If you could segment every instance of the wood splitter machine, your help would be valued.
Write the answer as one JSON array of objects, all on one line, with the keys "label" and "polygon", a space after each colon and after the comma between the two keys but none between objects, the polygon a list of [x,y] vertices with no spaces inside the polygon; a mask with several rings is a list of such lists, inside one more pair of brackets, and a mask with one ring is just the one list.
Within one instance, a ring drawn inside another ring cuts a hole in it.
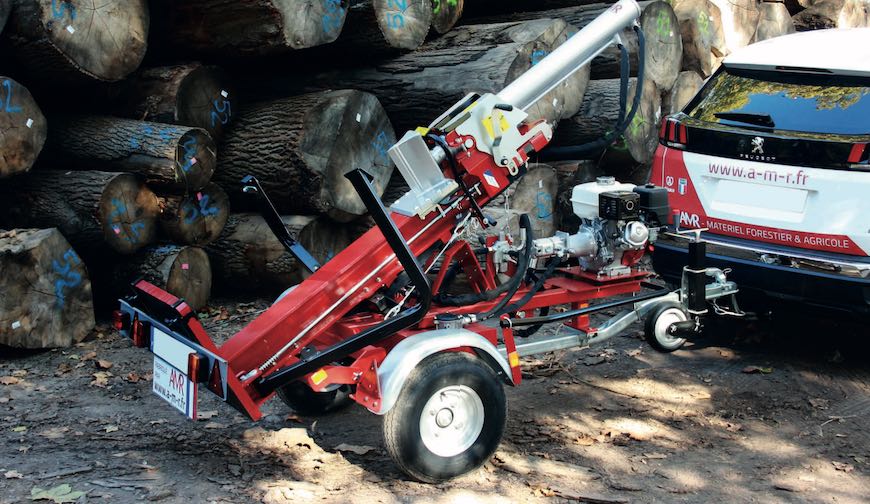
[{"label": "wood splitter machine", "polygon": [[[217,347],[187,303],[145,281],[136,281],[115,315],[115,326],[135,344],[154,353],[154,392],[194,420],[199,384],[255,421],[261,417],[260,406],[276,393],[292,408],[303,413],[327,412],[347,398],[384,417],[385,447],[400,468],[420,481],[435,482],[461,475],[484,463],[498,446],[506,424],[506,401],[503,385],[520,385],[522,356],[589,345],[609,339],[645,317],[647,339],[659,350],[673,351],[701,327],[700,319],[717,300],[738,292],[722,271],[704,267],[704,243],[686,234],[692,250],[681,288],[673,291],[649,282],[653,274],[639,263],[668,220],[668,193],[662,188],[624,184],[605,178],[573,188],[573,210],[583,222],[578,229],[535,238],[527,216],[520,217],[520,237],[501,234],[475,246],[462,238],[473,218],[485,227],[496,224],[482,212],[485,205],[525,174],[530,157],[548,146],[553,128],[544,121],[529,121],[525,110],[618,39],[622,29],[637,27],[640,9],[634,0],[621,0],[498,94],[470,94],[427,127],[409,132],[388,151],[411,189],[386,211],[363,170],[352,170],[347,175],[378,225],[322,266],[293,239],[255,178],[245,178],[242,189],[263,202],[263,215],[280,241],[312,273],[306,280],[284,293],[271,307],[223,344]],[[620,307],[625,310],[594,327],[591,314]],[[451,294],[453,279],[464,273],[471,292]],[[570,330],[536,332],[543,324],[562,321]]]}]

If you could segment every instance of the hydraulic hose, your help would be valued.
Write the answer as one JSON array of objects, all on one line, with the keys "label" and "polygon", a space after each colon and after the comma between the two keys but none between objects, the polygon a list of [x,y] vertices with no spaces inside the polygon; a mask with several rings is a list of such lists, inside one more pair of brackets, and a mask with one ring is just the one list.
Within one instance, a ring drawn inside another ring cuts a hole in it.
[{"label": "hydraulic hose", "polygon": [[631,110],[624,118],[625,106],[629,75],[627,50],[620,45],[622,55],[621,70],[620,105],[620,112],[615,127],[599,139],[582,145],[559,147],[548,147],[540,153],[539,160],[543,162],[565,160],[582,159],[591,154],[599,152],[611,145],[613,141],[622,136],[635,117],[639,107],[645,79],[644,75],[646,46],[643,31],[639,26],[634,26],[634,30],[637,34],[638,42],[638,71],[637,84]]},{"label": "hydraulic hose", "polygon": [[528,214],[522,214],[520,217],[520,227],[526,231],[525,244],[522,257],[518,260],[517,270],[513,277],[507,282],[508,288],[507,292],[493,308],[486,312],[477,315],[478,320],[486,320],[500,314],[505,306],[516,293],[522,284],[531,263],[531,259],[533,254],[533,246],[534,238],[530,220]]},{"label": "hydraulic hose", "polygon": [[449,295],[442,292],[435,297],[434,302],[440,305],[456,307],[465,306],[482,302],[490,301],[510,290],[514,292],[507,297],[508,301],[519,287],[530,265],[533,248],[534,237],[530,219],[527,214],[522,214],[519,220],[520,228],[525,230],[525,245],[518,258],[517,270],[509,280],[495,288],[484,292],[459,295]]}]

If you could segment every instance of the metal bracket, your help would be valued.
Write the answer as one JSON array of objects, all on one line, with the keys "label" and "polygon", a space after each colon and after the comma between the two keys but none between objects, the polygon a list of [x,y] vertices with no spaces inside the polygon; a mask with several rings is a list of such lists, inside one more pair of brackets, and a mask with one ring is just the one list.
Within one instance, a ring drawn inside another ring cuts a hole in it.
[{"label": "metal bracket", "polygon": [[261,205],[261,213],[270,229],[282,245],[301,263],[312,273],[320,268],[319,262],[297,241],[295,236],[287,229],[277,210],[263,189],[256,177],[249,175],[241,179],[242,193],[259,197]]}]

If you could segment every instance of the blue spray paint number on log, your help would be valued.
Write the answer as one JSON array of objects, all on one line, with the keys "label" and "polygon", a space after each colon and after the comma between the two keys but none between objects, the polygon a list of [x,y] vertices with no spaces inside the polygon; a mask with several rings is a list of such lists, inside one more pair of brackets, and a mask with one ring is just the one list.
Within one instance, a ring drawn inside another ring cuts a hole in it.
[{"label": "blue spray paint number on log", "polygon": [[388,0],[388,8],[395,9],[401,12],[390,12],[386,13],[386,23],[388,28],[395,30],[404,28],[405,24],[404,13],[408,7],[408,0]]},{"label": "blue spray paint number on log", "polygon": [[183,173],[188,173],[193,165],[197,162],[195,156],[197,149],[198,144],[196,138],[190,138],[182,144],[184,151],[182,169]]},{"label": "blue spray paint number on log", "polygon": [[203,195],[199,192],[198,197],[198,202],[194,202],[188,201],[184,206],[182,210],[184,221],[187,226],[192,224],[201,217],[206,217],[219,214],[219,210],[217,206],[209,206],[209,195]]},{"label": "blue spray paint number on log", "polygon": [[76,9],[71,0],[52,0],[52,12],[54,19],[63,19],[65,15],[68,15],[70,20],[73,21],[76,19]]},{"label": "blue spray paint number on log", "polygon": [[232,114],[230,101],[222,98],[218,98],[213,101],[213,109],[211,112],[211,126],[214,128],[219,121],[221,125],[226,125],[229,121]]},{"label": "blue spray paint number on log", "polygon": [[126,205],[120,199],[114,198],[111,201],[112,207],[112,211],[109,215],[109,220],[111,224],[112,228],[116,235],[128,242],[134,244],[138,243],[140,236],[140,231],[145,229],[144,223],[140,221],[136,221],[128,226],[129,231],[125,231],[123,225],[122,218],[127,211]]},{"label": "blue spray paint number on log", "polygon": [[536,196],[536,202],[535,207],[537,211],[537,219],[547,219],[553,215],[553,204],[551,195],[543,191],[539,191]]},{"label": "blue spray paint number on log", "polygon": [[52,268],[59,277],[54,284],[55,288],[56,304],[58,308],[63,309],[65,305],[66,297],[65,289],[77,287],[82,282],[82,277],[79,272],[73,271],[73,267],[79,265],[81,261],[73,249],[69,248],[62,257],[64,263],[60,263],[57,259],[52,261]]},{"label": "blue spray paint number on log", "polygon": [[323,29],[325,33],[331,36],[341,30],[343,22],[345,11],[341,4],[340,0],[325,0],[326,12],[322,19]]},{"label": "blue spray paint number on log", "polygon": [[9,80],[5,80],[2,82],[2,86],[5,90],[5,100],[0,100],[0,103],[5,103],[4,108],[5,113],[17,113],[22,111],[22,108],[19,106],[13,106],[12,103],[13,88],[14,86],[13,82]]},{"label": "blue spray paint number on log", "polygon": [[389,161],[388,153],[388,149],[391,147],[389,139],[384,131],[380,131],[379,133],[371,143],[377,152],[377,157],[380,161],[381,158],[385,162]]},{"label": "blue spray paint number on log", "polygon": [[531,65],[533,66],[537,64],[549,54],[546,50],[535,50],[531,56]]}]

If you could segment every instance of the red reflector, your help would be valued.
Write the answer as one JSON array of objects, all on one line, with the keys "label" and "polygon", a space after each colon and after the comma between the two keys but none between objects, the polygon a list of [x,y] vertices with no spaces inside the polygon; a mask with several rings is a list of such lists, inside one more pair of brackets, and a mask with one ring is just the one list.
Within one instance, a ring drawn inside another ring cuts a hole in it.
[{"label": "red reflector", "polygon": [[669,121],[667,119],[663,119],[661,124],[659,136],[660,141],[666,141],[666,131],[668,124]]},{"label": "red reflector", "polygon": [[187,374],[189,379],[196,383],[200,383],[200,363],[202,359],[198,354],[194,353],[190,353],[188,356],[188,365]]},{"label": "red reflector", "polygon": [[131,338],[135,346],[141,348],[145,348],[150,345],[149,336],[144,324],[138,320],[138,316],[133,319],[132,325]]},{"label": "red reflector", "polygon": [[854,144],[847,162],[852,163],[860,163],[864,153],[867,146],[867,144]]},{"label": "red reflector", "polygon": [[669,127],[668,140],[672,142],[676,142],[677,141],[677,137],[676,130],[677,122],[675,121],[669,121]]},{"label": "red reflector", "polygon": [[687,129],[685,125],[681,124],[679,126],[679,143],[685,145],[687,142]]},{"label": "red reflector", "polygon": [[129,320],[129,316],[120,310],[114,310],[112,316],[112,322],[114,329],[120,331],[125,329],[127,324]]}]

